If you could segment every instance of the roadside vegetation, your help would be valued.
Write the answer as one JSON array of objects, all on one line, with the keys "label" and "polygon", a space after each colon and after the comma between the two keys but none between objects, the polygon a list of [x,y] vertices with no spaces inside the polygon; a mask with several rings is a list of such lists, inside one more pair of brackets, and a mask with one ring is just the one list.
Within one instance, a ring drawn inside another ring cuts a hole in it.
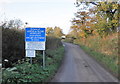
[{"label": "roadside vegetation", "polygon": [[113,71],[113,74],[117,76],[118,74],[118,62],[119,64],[118,55],[118,37],[117,33],[109,36],[104,37],[106,38],[102,38],[98,36],[92,36],[88,38],[84,39],[77,40],[73,43],[75,43],[79,44],[81,48],[87,52],[89,54],[95,58],[101,63],[105,65],[106,69],[107,67],[112,73]]},{"label": "roadside vegetation", "polygon": [[[119,24],[119,20],[120,12],[119,14],[120,10],[119,12],[120,5],[117,1],[115,2],[111,2],[107,1],[103,2],[96,2],[96,0],[93,2],[86,2],[83,0],[79,1],[77,1],[76,4],[79,10],[75,13],[75,19],[74,17],[71,21],[72,25],[70,31],[66,36],[66,41],[69,42],[76,44],[79,44],[86,52],[92,56],[101,63],[104,64],[105,67],[111,71],[114,75],[119,76],[119,64],[118,47],[119,49],[118,42]],[[82,5],[84,5],[84,10],[81,8],[79,8]],[[87,11],[85,11],[86,8]]]},{"label": "roadside vegetation", "polygon": [[[43,69],[42,59],[43,61],[42,55],[42,51],[36,51],[36,56],[37,57],[33,58],[33,64],[30,64],[30,58],[26,57],[25,56],[25,37],[24,32],[25,30],[15,26],[15,25],[18,25],[13,23],[15,23],[15,19],[13,22],[13,19],[11,23],[11,21],[6,23],[1,26],[2,30],[3,39],[2,40],[2,48],[3,52],[2,59],[2,84],[14,84],[29,83],[40,82],[40,83],[44,82],[48,82],[51,81],[51,80],[57,71],[61,63],[62,59],[64,55],[64,48],[61,41],[58,37],[48,36],[47,35],[46,45],[46,49],[45,53],[46,53],[45,59],[46,63],[46,67],[44,68]],[[63,32],[61,31],[60,31],[61,33]]]},{"label": "roadside vegetation", "polygon": [[[37,55],[33,60],[33,64],[30,64],[29,61],[30,61],[28,57],[25,61],[25,59],[19,60],[17,64],[16,65],[15,63],[13,68],[7,68],[3,70],[2,75],[3,73],[2,78],[2,84],[9,84],[7,83],[15,84],[28,83],[33,83],[37,82],[38,83],[47,82],[51,81],[51,80],[57,71],[60,65],[62,58],[64,54],[64,49],[63,47],[59,47],[59,48],[55,50],[51,50],[51,51],[49,50],[45,53],[47,54],[46,57],[46,66],[44,69],[42,66],[42,61],[39,60],[42,60],[42,54],[37,54]],[[52,53],[53,52],[55,53]]]}]

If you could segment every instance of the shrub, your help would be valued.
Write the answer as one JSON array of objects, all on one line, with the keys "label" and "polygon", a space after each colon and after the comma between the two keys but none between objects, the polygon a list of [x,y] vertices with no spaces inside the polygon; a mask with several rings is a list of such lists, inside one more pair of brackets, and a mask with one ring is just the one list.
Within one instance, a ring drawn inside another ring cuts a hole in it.
[{"label": "shrub", "polygon": [[46,48],[49,49],[53,50],[59,48],[57,47],[62,46],[61,40],[55,37],[52,37],[48,36],[46,42]]},{"label": "shrub", "polygon": [[7,67],[11,66],[12,62],[16,62],[16,61],[25,57],[25,47],[24,43],[25,45],[24,36],[24,30],[13,29],[3,28],[2,31],[2,59],[3,67],[5,67],[5,61],[4,62],[5,59],[9,60],[8,64],[10,65],[6,65],[6,67]]}]

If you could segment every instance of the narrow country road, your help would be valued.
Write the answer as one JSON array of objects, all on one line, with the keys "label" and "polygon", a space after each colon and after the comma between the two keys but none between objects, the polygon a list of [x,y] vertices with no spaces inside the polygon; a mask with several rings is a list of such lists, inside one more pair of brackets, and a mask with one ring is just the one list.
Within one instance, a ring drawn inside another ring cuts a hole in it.
[{"label": "narrow country road", "polygon": [[119,81],[108,72],[100,65],[94,60],[89,56],[77,45],[72,44],[68,43],[64,43],[65,47],[65,56],[64,58],[61,66],[54,78],[53,78],[52,82],[117,82]]}]

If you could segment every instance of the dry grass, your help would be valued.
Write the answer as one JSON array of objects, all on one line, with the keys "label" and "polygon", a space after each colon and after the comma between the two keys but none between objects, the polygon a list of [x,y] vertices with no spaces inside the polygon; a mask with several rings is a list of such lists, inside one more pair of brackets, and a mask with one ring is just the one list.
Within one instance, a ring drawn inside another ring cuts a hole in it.
[{"label": "dry grass", "polygon": [[98,52],[101,52],[102,54],[109,55],[118,56],[118,33],[113,33],[115,34],[112,34],[102,38],[99,36],[90,36],[87,38],[82,38],[78,40],[75,41],[75,43],[76,43],[87,46],[92,49]]}]

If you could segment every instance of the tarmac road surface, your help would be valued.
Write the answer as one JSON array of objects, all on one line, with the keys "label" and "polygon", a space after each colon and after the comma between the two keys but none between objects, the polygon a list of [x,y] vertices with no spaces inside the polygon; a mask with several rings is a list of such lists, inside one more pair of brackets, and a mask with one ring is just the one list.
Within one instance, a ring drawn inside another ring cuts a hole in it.
[{"label": "tarmac road surface", "polygon": [[117,78],[116,78],[113,76],[107,71],[97,62],[89,56],[77,45],[76,45],[69,43],[63,43],[65,47],[65,55],[63,60],[61,66],[58,71],[54,78],[53,78],[51,82],[118,82]]}]

